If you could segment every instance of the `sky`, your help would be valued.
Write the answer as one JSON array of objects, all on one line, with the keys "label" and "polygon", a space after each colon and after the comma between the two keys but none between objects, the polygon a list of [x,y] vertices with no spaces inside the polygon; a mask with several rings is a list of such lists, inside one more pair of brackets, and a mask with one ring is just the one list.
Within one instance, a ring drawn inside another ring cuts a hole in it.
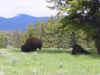
[{"label": "sky", "polygon": [[46,16],[52,16],[56,15],[56,10],[52,10],[48,8],[47,7],[48,3],[47,5],[46,0],[0,0],[0,16],[3,17],[10,18],[8,17],[13,17],[19,14],[27,14],[33,16],[41,17]]}]

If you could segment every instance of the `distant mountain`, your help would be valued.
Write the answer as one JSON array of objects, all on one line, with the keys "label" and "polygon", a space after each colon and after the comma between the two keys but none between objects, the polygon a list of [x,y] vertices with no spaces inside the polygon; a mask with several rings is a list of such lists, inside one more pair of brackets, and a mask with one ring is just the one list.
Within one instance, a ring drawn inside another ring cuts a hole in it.
[{"label": "distant mountain", "polygon": [[46,21],[50,18],[48,17],[34,17],[29,15],[23,14],[19,14],[21,15],[18,15],[12,18],[6,18],[0,17],[0,30],[26,30],[26,29],[29,23],[30,24],[34,24],[35,22],[39,20],[40,21]]}]

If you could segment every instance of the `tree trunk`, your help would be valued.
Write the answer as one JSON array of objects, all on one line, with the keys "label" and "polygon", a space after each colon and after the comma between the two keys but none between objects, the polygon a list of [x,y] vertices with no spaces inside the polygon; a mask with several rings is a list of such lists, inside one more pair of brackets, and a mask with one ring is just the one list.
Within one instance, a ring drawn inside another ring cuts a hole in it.
[{"label": "tree trunk", "polygon": [[72,47],[77,44],[76,37],[75,36],[75,32],[72,32]]},{"label": "tree trunk", "polygon": [[97,49],[98,54],[100,55],[100,38],[95,38],[95,45]]},{"label": "tree trunk", "polygon": [[96,36],[94,37],[95,41],[95,46],[97,49],[98,54],[100,55],[100,34],[99,36],[100,32],[100,27],[99,27],[97,28],[96,29]]},{"label": "tree trunk", "polygon": [[88,37],[85,39],[86,41],[87,48],[90,48],[89,42],[89,38]]},{"label": "tree trunk", "polygon": [[40,38],[42,41],[43,33],[44,33],[43,24],[41,24],[40,27]]}]

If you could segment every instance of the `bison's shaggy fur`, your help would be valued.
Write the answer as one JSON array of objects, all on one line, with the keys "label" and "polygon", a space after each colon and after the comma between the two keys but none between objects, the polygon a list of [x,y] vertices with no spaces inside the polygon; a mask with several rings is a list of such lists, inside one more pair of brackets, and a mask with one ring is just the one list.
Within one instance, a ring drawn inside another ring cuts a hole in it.
[{"label": "bison's shaggy fur", "polygon": [[90,54],[88,51],[84,50],[81,46],[76,44],[76,45],[73,46],[72,53],[72,54],[76,55],[74,54]]},{"label": "bison's shaggy fur", "polygon": [[23,52],[25,52],[36,51],[38,47],[40,50],[42,46],[42,41],[38,38],[33,37],[29,37],[26,41],[24,45],[23,44],[21,48]]}]

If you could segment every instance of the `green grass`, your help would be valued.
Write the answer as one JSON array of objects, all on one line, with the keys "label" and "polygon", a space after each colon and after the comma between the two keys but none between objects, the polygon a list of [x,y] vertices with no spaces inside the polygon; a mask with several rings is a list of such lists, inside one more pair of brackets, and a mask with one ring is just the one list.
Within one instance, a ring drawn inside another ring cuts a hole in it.
[{"label": "green grass", "polygon": [[48,49],[42,49],[41,51],[26,53],[21,52],[20,49],[0,49],[0,75],[100,75],[100,56],[95,53],[90,55],[76,55],[76,56],[71,54],[70,52],[62,49],[57,49],[52,48]]}]

